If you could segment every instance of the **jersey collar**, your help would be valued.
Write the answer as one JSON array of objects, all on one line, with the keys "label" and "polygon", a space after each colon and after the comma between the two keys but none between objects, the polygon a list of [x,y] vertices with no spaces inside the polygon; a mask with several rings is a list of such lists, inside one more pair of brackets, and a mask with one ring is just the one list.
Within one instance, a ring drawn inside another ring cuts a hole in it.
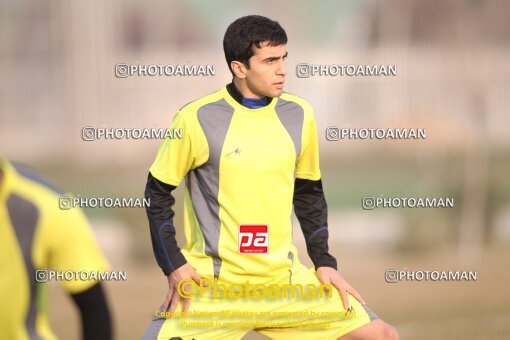
[{"label": "jersey collar", "polygon": [[232,105],[245,111],[254,112],[262,111],[266,109],[272,109],[276,104],[277,98],[266,97],[267,99],[267,104],[263,106],[255,108],[252,108],[243,104],[243,98],[245,102],[248,99],[248,103],[250,100],[250,98],[245,98],[242,95],[239,91],[235,86],[233,82],[231,82],[223,88],[226,93],[226,97],[227,101]]},{"label": "jersey collar", "polygon": [[[247,98],[243,97],[243,96],[234,84],[233,80],[231,83],[230,83],[226,86],[227,90],[232,97],[233,98],[240,104],[245,106],[243,102],[246,100],[250,101],[251,99],[258,100],[255,98]],[[265,97],[266,102],[265,106],[269,105],[274,98],[269,97]],[[250,108],[252,107],[246,106]]]}]

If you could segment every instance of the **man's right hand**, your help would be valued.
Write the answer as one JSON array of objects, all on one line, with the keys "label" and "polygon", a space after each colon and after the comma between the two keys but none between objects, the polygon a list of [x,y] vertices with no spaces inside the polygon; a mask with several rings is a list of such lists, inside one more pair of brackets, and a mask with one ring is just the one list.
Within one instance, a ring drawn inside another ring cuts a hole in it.
[{"label": "man's right hand", "polygon": [[[163,311],[168,311],[172,313],[175,311],[178,305],[181,298],[184,300],[183,305],[182,312],[187,312],[189,308],[190,304],[190,298],[183,298],[179,294],[178,288],[179,282],[184,281],[191,282],[192,279],[197,285],[200,285],[201,277],[192,266],[187,263],[182,266],[178,268],[168,275],[167,278],[169,286],[169,290],[163,305]],[[189,292],[189,284],[179,287],[187,292]],[[202,284],[207,287],[207,281],[203,281]],[[167,309],[170,305],[170,310]],[[185,295],[190,296],[189,294]]]}]

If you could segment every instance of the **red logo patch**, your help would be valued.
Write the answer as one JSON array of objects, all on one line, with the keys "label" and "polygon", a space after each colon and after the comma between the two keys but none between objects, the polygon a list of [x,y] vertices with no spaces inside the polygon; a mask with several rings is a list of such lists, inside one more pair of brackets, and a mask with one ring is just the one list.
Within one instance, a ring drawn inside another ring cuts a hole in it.
[{"label": "red logo patch", "polygon": [[240,253],[268,253],[268,225],[239,225],[239,232],[238,236],[239,250]]}]

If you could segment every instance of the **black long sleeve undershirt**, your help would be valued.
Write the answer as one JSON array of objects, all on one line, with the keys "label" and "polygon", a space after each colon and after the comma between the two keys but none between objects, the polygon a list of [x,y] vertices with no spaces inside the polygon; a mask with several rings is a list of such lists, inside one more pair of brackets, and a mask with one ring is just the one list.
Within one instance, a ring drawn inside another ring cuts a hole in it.
[{"label": "black long sleeve undershirt", "polygon": [[108,340],[113,338],[112,333],[112,324],[111,317],[101,283],[98,283],[86,291],[76,294],[72,294],[71,297],[80,311],[82,327],[82,340]]},{"label": "black long sleeve undershirt", "polygon": [[319,267],[331,267],[337,269],[337,262],[335,258],[329,254],[328,239],[329,236],[327,222],[327,206],[323,191],[321,179],[316,181],[301,179],[296,179],[295,182],[293,202],[294,206],[294,211],[302,229],[307,247],[307,251],[316,269]]},{"label": "black long sleeve undershirt", "polygon": [[166,276],[178,268],[187,263],[185,258],[177,244],[175,236],[176,232],[173,223],[174,212],[173,207],[175,200],[171,193],[176,187],[162,182],[155,178],[149,171],[145,193],[145,198],[150,200],[150,205],[146,209],[147,214],[150,227],[151,238],[154,254],[158,264]]}]

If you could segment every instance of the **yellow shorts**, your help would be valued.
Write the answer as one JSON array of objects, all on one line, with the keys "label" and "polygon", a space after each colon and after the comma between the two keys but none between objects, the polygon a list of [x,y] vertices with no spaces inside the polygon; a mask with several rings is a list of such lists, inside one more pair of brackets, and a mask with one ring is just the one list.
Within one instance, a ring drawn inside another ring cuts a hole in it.
[{"label": "yellow shorts", "polygon": [[[292,271],[292,282],[278,282],[256,295],[253,292],[240,296],[242,289],[229,296],[228,291],[219,289],[215,291],[211,285],[200,294],[198,287],[194,288],[189,311],[185,314],[178,312],[171,314],[157,310],[152,321],[142,339],[240,339],[249,331],[254,330],[273,339],[336,339],[378,318],[368,307],[364,306],[349,294],[350,311],[344,310],[340,296],[337,290],[333,287],[331,296],[321,293],[320,283],[313,268],[308,269],[301,264],[296,264]],[[282,290],[276,291],[277,287],[283,287],[290,283],[295,294],[291,296],[292,290]],[[181,311],[181,305],[176,310]]]}]

